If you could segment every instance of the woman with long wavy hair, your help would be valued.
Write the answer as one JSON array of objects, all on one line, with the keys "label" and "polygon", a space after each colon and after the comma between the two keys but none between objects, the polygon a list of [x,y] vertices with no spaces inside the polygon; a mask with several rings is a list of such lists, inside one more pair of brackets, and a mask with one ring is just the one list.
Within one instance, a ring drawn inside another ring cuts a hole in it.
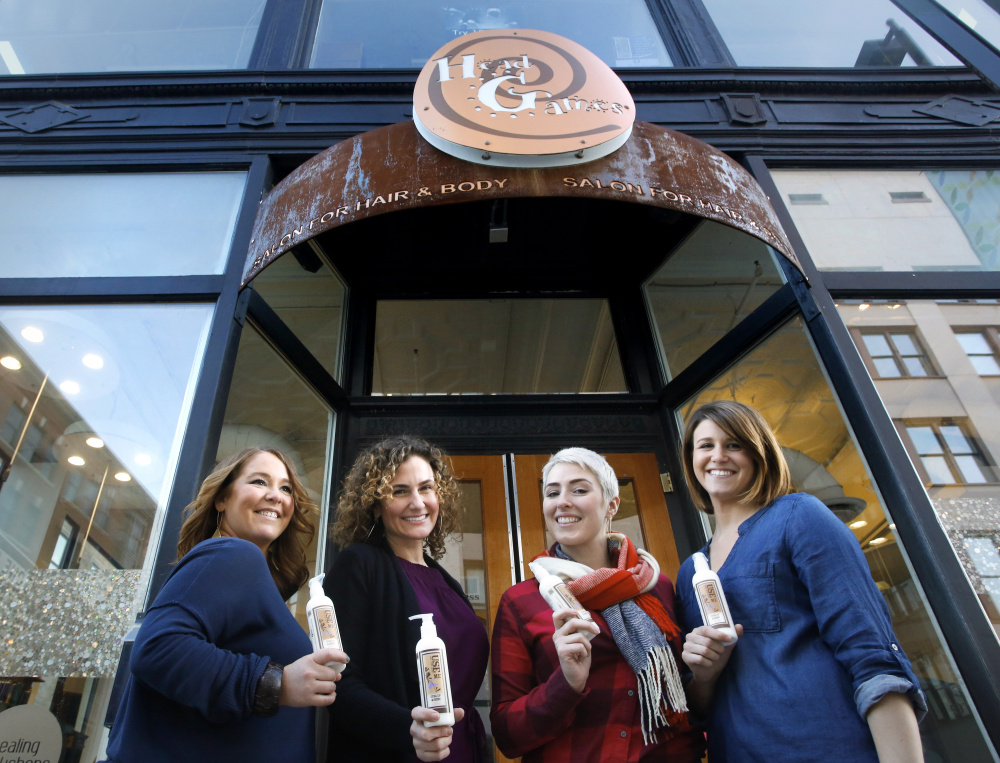
[{"label": "woman with long wavy hair", "polygon": [[187,507],[178,545],[178,562],[145,615],[131,655],[131,674],[109,741],[108,760],[114,763],[187,760],[209,763],[232,759],[244,761],[314,760],[314,708],[333,704],[338,676],[326,663],[348,660],[341,650],[325,649],[313,653],[310,641],[284,603],[308,578],[303,540],[313,536],[309,514],[316,511],[287,456],[274,449],[248,449],[221,461],[203,483],[195,500]]},{"label": "woman with long wavy hair", "polygon": [[[341,549],[325,581],[326,590],[336,604],[344,646],[352,658],[338,690],[342,700],[330,709],[329,762],[440,760],[452,754],[455,761],[470,763],[484,759],[485,732],[473,702],[485,675],[489,649],[487,635],[459,583],[437,562],[444,555],[446,538],[462,529],[458,486],[444,453],[420,438],[397,435],[367,448],[357,459],[344,482],[332,536]],[[447,645],[456,725],[425,727],[422,722],[439,720],[435,711],[422,707],[414,657],[420,629],[410,616],[433,612],[438,634]]]}]

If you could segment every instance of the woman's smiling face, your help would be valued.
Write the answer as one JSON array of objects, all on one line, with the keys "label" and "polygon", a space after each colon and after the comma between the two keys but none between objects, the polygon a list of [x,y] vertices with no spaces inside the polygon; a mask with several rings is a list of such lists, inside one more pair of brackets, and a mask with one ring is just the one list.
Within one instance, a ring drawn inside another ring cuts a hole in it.
[{"label": "woman's smiling face", "polygon": [[293,489],[283,462],[271,453],[261,452],[249,459],[223,495],[216,500],[216,510],[220,512],[219,528],[222,535],[240,538],[252,542],[266,552],[270,545],[286,530],[294,511]]},{"label": "woman's smiling face", "polygon": [[712,420],[704,420],[695,428],[692,439],[692,463],[695,476],[711,500],[716,510],[737,504],[751,486],[756,475],[756,466],[745,446],[727,433]]},{"label": "woman's smiling face", "polygon": [[606,518],[617,508],[617,499],[605,503],[599,479],[589,470],[574,463],[559,463],[551,469],[546,483],[543,487],[543,515],[549,532],[570,556],[574,556],[572,549],[605,543]]},{"label": "woman's smiling face", "polygon": [[438,517],[439,505],[433,468],[423,457],[412,455],[399,466],[391,482],[392,497],[383,500],[379,509],[389,544],[398,555],[408,559],[409,555],[400,552],[404,547],[416,552],[418,560],[422,554],[423,543],[433,530]]}]

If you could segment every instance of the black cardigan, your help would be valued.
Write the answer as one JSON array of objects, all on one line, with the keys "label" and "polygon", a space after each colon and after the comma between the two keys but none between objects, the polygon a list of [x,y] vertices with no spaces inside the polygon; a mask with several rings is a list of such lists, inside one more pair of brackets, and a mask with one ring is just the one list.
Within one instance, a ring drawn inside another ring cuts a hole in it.
[{"label": "black cardigan", "polygon": [[[329,763],[356,761],[395,763],[403,758],[413,760],[413,746],[409,732],[412,708],[421,705],[417,678],[415,650],[420,633],[419,621],[408,621],[409,616],[421,613],[416,595],[397,557],[383,540],[381,545],[355,544],[341,551],[324,580],[324,589],[334,602],[345,651],[351,660],[337,686],[336,699],[329,709],[330,722],[327,759]],[[436,562],[425,555],[427,564],[441,572],[444,579],[464,600],[469,601],[459,583]]]}]

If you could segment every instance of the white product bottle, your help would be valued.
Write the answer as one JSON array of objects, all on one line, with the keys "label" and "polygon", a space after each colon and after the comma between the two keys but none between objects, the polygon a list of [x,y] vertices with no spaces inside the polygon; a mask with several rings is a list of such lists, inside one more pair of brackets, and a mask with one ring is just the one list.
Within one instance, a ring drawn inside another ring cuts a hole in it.
[{"label": "white product bottle", "polygon": [[[585,609],[560,577],[550,573],[541,565],[536,562],[530,562],[529,567],[539,582],[539,591],[543,598],[554,611],[562,609],[573,609],[577,611],[579,619],[596,625],[589,611]],[[592,640],[596,634],[589,631],[582,631],[588,640]]]},{"label": "white product bottle", "polygon": [[[309,628],[309,635],[314,651],[326,648],[342,649],[342,643],[338,624],[332,599],[325,595],[322,585],[326,574],[321,574],[309,580],[310,598],[307,604],[306,614]],[[331,662],[326,664],[340,674],[343,670],[346,664],[338,662]]]},{"label": "white product bottle", "polygon": [[408,618],[412,620],[421,619],[421,637],[416,646],[417,669],[420,686],[422,706],[437,711],[441,717],[436,722],[424,721],[425,727],[448,725],[453,726],[455,722],[446,649],[443,640],[438,637],[432,614],[420,614]]},{"label": "white product bottle", "polygon": [[731,639],[725,646],[731,646],[736,643],[738,638],[728,604],[718,575],[710,569],[709,562],[704,553],[696,552],[693,556],[695,571],[692,581],[694,591],[704,624],[712,627],[728,635]]}]

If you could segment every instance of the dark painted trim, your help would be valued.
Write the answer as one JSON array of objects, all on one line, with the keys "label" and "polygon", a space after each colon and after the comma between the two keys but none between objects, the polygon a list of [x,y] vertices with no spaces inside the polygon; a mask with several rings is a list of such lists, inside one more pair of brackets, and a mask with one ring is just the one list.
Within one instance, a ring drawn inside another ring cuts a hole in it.
[{"label": "dark painted trim", "polygon": [[270,185],[270,163],[264,157],[253,161],[248,175],[247,188],[235,230],[224,279],[223,289],[218,299],[192,404],[161,532],[146,602],[146,608],[152,602],[170,571],[176,558],[176,548],[182,523],[182,511],[195,496],[201,481],[213,467],[235,364],[246,307],[247,298],[238,291],[261,192]]},{"label": "dark painted trim", "polygon": [[910,299],[922,298],[926,299],[997,298],[1000,294],[1000,272],[969,271],[965,272],[822,272],[823,283],[829,291],[842,298],[865,297],[891,293],[897,297]]},{"label": "dark painted trim", "polygon": [[248,296],[247,317],[251,320],[254,326],[300,375],[303,379],[326,403],[339,412],[347,405],[347,395],[325,367],[287,326],[261,295],[251,288],[246,289]]},{"label": "dark painted trim", "polygon": [[663,387],[664,381],[661,370],[655,356],[650,355],[649,349],[658,346],[646,306],[646,300],[641,283],[636,283],[627,289],[617,291],[608,298],[614,331],[628,391],[641,394],[654,394]]},{"label": "dark painted trim", "polygon": [[181,302],[215,300],[224,287],[224,277],[220,275],[198,276],[142,277],[22,278],[6,279],[0,278],[0,301],[10,304],[29,303],[101,303],[112,299],[117,302]]}]

